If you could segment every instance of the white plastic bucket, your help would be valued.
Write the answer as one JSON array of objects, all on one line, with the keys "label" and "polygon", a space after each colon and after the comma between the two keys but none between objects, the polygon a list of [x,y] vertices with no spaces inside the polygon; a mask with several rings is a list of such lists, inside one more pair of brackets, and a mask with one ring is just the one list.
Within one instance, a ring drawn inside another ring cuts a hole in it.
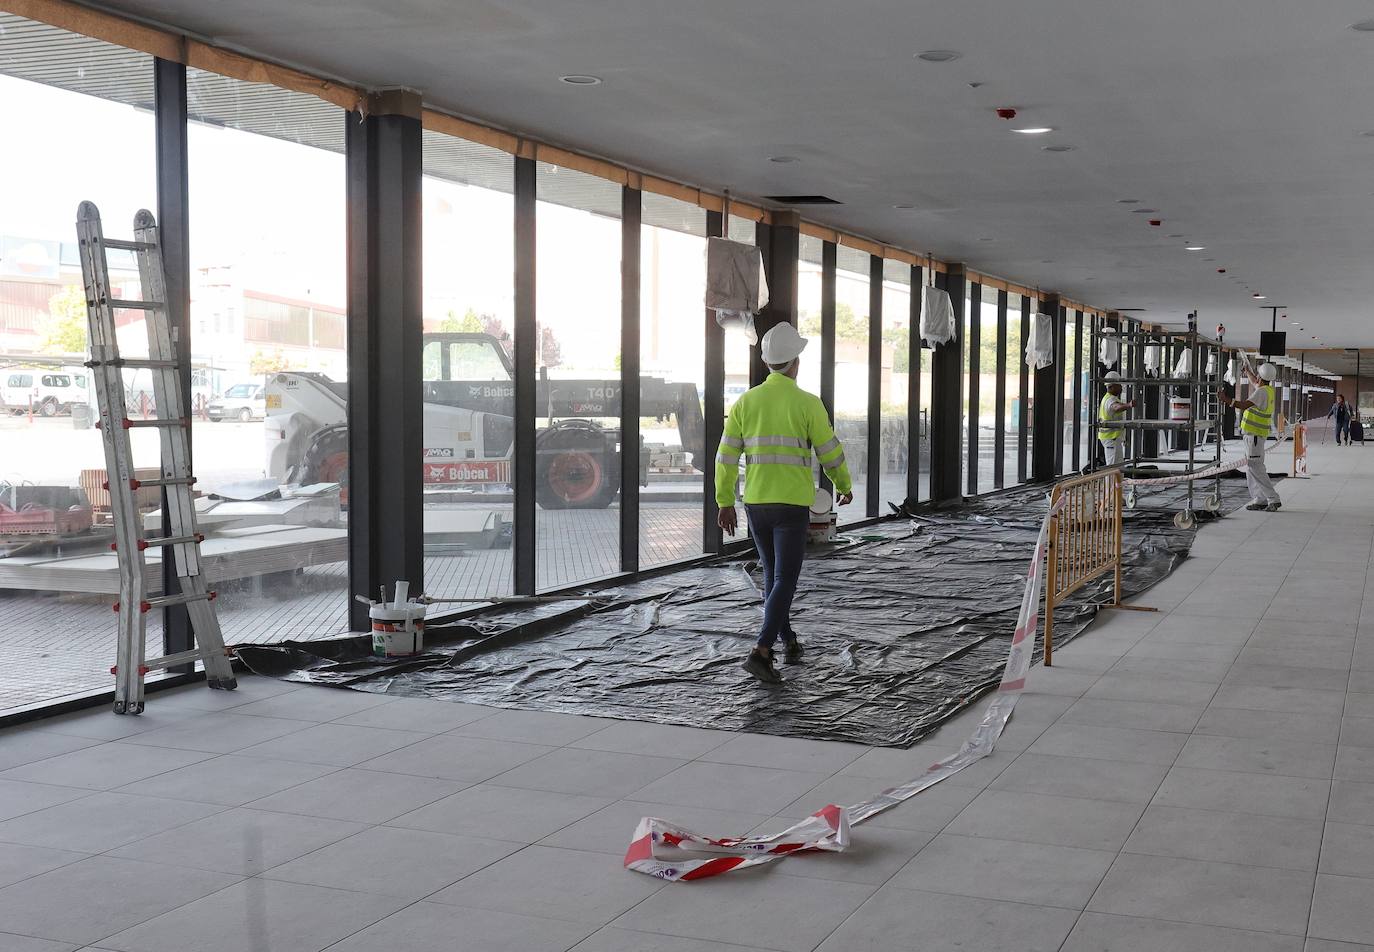
[{"label": "white plastic bucket", "polygon": [[1191,399],[1188,397],[1174,397],[1170,399],[1170,419],[1174,421],[1186,421],[1190,419],[1191,413]]},{"label": "white plastic bucket", "polygon": [[833,510],[833,496],[828,490],[818,489],[809,516],[808,541],[812,543],[835,542],[837,537],[836,526],[837,520],[836,514]]},{"label": "white plastic bucket", "polygon": [[393,603],[375,604],[370,610],[373,654],[379,657],[402,657],[424,652],[423,643],[426,605],[406,602],[396,607]]}]

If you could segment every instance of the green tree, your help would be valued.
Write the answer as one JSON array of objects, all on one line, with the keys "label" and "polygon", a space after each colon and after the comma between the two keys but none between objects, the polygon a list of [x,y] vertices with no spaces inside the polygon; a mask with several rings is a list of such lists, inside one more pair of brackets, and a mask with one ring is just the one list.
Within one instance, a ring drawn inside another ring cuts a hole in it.
[{"label": "green tree", "polygon": [[80,285],[70,284],[51,296],[48,303],[48,317],[42,321],[40,349],[42,353],[61,354],[85,354],[88,350],[88,322],[84,290]]},{"label": "green tree", "polygon": [[297,369],[278,347],[271,355],[265,353],[261,350],[256,351],[250,359],[250,374],[255,377],[259,377]]},{"label": "green tree", "polygon": [[453,310],[449,310],[439,327],[440,332],[457,333],[481,333],[484,329],[484,317],[477,314],[472,308],[468,308],[462,318],[458,318]]}]

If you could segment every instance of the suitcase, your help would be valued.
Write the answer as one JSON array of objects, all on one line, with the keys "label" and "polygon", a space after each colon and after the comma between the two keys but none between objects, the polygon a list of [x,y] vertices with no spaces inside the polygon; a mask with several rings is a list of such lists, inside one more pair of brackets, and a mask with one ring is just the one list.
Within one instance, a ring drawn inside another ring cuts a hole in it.
[{"label": "suitcase", "polygon": [[1364,440],[1363,431],[1363,425],[1361,421],[1353,419],[1349,426],[1350,442],[1360,441],[1362,444]]}]

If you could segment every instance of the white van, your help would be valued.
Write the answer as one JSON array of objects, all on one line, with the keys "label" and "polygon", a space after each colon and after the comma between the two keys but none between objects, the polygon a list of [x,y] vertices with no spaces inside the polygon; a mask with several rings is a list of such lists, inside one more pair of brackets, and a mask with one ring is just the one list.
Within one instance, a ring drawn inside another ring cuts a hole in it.
[{"label": "white van", "polygon": [[265,419],[266,406],[264,385],[256,383],[239,383],[229,387],[222,396],[209,402],[207,409],[207,414],[210,420],[216,422],[228,419],[243,422]]},{"label": "white van", "polygon": [[27,413],[30,409],[46,417],[56,416],[60,413],[70,413],[74,405],[84,405],[89,403],[87,374],[85,370],[64,369],[13,368],[0,371],[0,405],[14,414]]}]

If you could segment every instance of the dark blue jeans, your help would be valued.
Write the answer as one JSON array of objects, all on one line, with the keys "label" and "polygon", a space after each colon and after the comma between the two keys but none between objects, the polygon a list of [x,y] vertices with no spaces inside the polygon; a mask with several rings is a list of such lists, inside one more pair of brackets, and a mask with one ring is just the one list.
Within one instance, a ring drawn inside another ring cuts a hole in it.
[{"label": "dark blue jeans", "polygon": [[783,504],[759,504],[745,506],[749,528],[759,555],[764,577],[764,619],[758,642],[759,647],[771,648],[779,636],[790,640],[795,637],[790,625],[790,609],[804,560],[809,520],[809,507]]}]

